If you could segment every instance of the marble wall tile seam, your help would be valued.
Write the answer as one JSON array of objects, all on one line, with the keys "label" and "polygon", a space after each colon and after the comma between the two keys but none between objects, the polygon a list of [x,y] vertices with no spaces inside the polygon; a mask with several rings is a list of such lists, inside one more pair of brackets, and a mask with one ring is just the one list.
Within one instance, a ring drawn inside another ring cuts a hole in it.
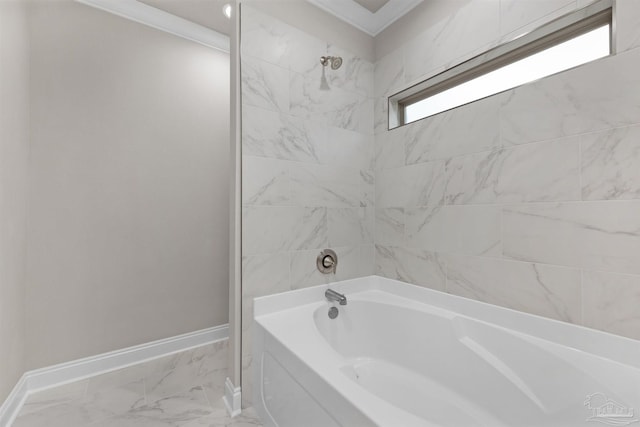
[{"label": "marble wall tile seam", "polygon": [[[263,168],[252,175],[247,176],[243,182],[243,207],[256,206],[322,207],[339,208],[366,206],[364,195],[363,175],[370,176],[372,171],[344,166],[305,164],[264,158],[266,164],[252,163]],[[246,162],[250,162],[252,158],[246,158]]]},{"label": "marble wall tile seam", "polygon": [[[448,60],[443,64],[436,66],[421,74],[408,80],[406,77],[403,85],[390,92],[388,96],[390,96],[436,76],[478,56],[482,56],[490,50],[497,47],[503,43],[500,39],[496,39],[482,46],[475,48]],[[407,55],[406,50],[404,55]]]},{"label": "marble wall tile seam", "polygon": [[[290,159],[284,159],[265,156],[256,155],[250,154],[252,155],[243,155],[243,158],[255,158],[268,159],[278,161],[283,163],[290,167],[294,167],[325,166],[337,168],[347,170],[369,170],[369,168],[363,167],[354,166],[353,164],[346,166],[344,164],[333,162],[326,160],[320,160],[317,162],[311,162],[302,160]],[[334,128],[342,131],[351,132],[356,134],[365,135],[358,132],[346,130],[341,128]]]},{"label": "marble wall tile seam", "polygon": [[[456,57],[452,58],[444,64],[435,67],[415,78],[410,81],[405,80],[405,84],[401,87],[388,91],[387,96],[392,95],[416,84],[429,79],[441,73],[473,58],[482,55],[488,51],[531,31],[544,24],[576,9],[576,1],[571,1],[546,15],[513,30],[507,34],[503,34],[502,29],[503,25],[502,20],[502,6],[500,16],[500,36],[482,46],[470,50],[463,53]],[[401,47],[405,55],[408,55],[406,43]]]},{"label": "marble wall tile seam", "polygon": [[[577,154],[577,172],[575,185],[577,189],[585,190],[585,185],[583,181],[584,171],[584,163],[583,146],[588,143],[584,141],[577,141],[575,136],[530,143],[521,145],[488,150],[452,157],[447,160],[445,173],[451,173],[448,169],[451,165],[451,161],[457,159],[462,159],[480,154],[503,153],[516,152],[525,146],[532,147],[543,147],[539,144],[573,144],[577,142],[578,153]],[[561,202],[565,203],[574,202],[620,201],[640,199],[640,194],[633,197],[629,197],[615,198],[611,197],[589,198],[578,192],[575,196],[569,197],[561,197],[553,199],[528,200],[516,201],[492,201],[484,203],[476,202],[468,202],[460,203],[452,202],[450,198],[445,198],[443,204],[448,206],[455,205],[464,205],[468,206],[485,205],[491,205],[510,206],[527,203],[535,204],[538,203],[548,203]],[[375,174],[396,172],[401,173],[408,167],[415,165],[437,162],[430,160],[428,161],[407,165],[394,166],[378,170]],[[618,129],[632,128],[638,125],[633,125],[604,131],[588,133],[583,135],[605,135],[613,130]],[[451,177],[447,174],[446,180],[448,186]],[[404,205],[386,206],[384,207],[407,207]],[[635,190],[636,193],[640,193],[640,187]],[[559,178],[567,178],[561,175],[558,175]],[[640,158],[638,162],[640,165]]]},{"label": "marble wall tile seam", "polygon": [[570,268],[572,267],[556,264],[552,264],[537,262],[518,260],[504,257],[500,254],[495,255],[487,254],[470,254],[444,250],[425,248],[425,247],[403,243],[399,245],[384,245],[382,246],[405,248],[423,250],[428,251],[441,256],[453,256],[475,258],[494,260],[498,260],[511,261],[532,264],[536,264],[557,267],[565,267]]},{"label": "marble wall tile seam", "polygon": [[[285,162],[289,165],[303,165],[347,166],[352,167],[359,161],[361,168],[371,168],[375,145],[374,135],[357,131],[329,125],[324,121],[317,120],[313,117],[306,118],[257,106],[247,106],[245,108],[243,132],[243,159],[270,159]],[[268,128],[259,133],[252,121],[260,121],[261,125]],[[342,149],[344,155],[339,155]]]},{"label": "marble wall tile seam", "polygon": [[275,255],[280,254],[290,256],[300,253],[310,251],[320,251],[324,249],[341,248],[349,248],[354,247],[359,245],[344,246],[346,245],[336,246],[330,246],[329,243],[318,246],[301,249],[279,250],[269,251],[253,252],[250,254],[244,256],[248,258],[265,256],[270,255]]},{"label": "marble wall tile seam", "polygon": [[[318,51],[318,64],[320,64],[320,57],[324,55],[330,55],[334,53],[331,49],[337,49],[344,60],[346,56],[352,57],[359,61],[372,64],[373,66],[373,62],[363,58],[353,51],[347,48],[341,46],[334,43],[330,43],[319,38],[311,35],[300,29],[261,12],[257,12],[262,15],[261,20],[265,17],[270,20],[277,21],[277,24],[281,31],[285,31],[290,33],[289,37],[292,39],[300,38],[298,36],[303,37],[310,44],[321,44],[326,48],[322,51]],[[242,57],[248,57],[263,60],[277,65],[275,61],[266,60],[258,56],[242,51]],[[299,72],[300,68],[296,68],[290,64],[286,64],[288,69]],[[289,49],[284,56],[291,56],[292,53]],[[243,48],[242,42],[240,48]]]},{"label": "marble wall tile seam", "polygon": [[640,310],[635,302],[640,294],[640,275],[582,269],[582,325],[591,328],[600,330],[634,339],[640,339],[640,330],[637,326],[640,322]]},{"label": "marble wall tile seam", "polygon": [[474,154],[453,157],[445,162],[445,204],[490,203],[504,203],[546,201],[581,201],[579,143],[575,138],[531,145],[499,148]]},{"label": "marble wall tile seam", "polygon": [[640,209],[640,200],[620,200],[618,201],[585,201],[513,206],[504,208],[505,220],[503,257],[536,262],[544,262],[588,269],[595,269],[621,273],[640,274],[638,259],[638,247],[640,247],[640,223],[638,213]]},{"label": "marble wall tile seam", "polygon": [[[575,303],[572,295],[580,292],[579,269],[560,266],[551,266],[538,263],[520,262],[513,263],[501,258],[493,258],[462,255],[452,255],[443,252],[381,245],[375,254],[380,257],[388,252],[390,257],[403,253],[407,256],[419,257],[420,259],[398,261],[401,265],[393,265],[393,271],[384,271],[391,266],[383,264],[382,260],[377,260],[378,274],[420,285],[468,298],[479,299],[487,303],[496,304],[512,309],[523,310],[534,314],[580,324],[582,319],[580,305]],[[460,293],[460,275],[454,272],[454,265],[462,261],[464,268],[474,270],[473,265],[481,266],[479,282],[475,284],[476,274],[464,279],[471,286],[469,291],[476,295],[474,297],[464,292]],[[433,263],[435,259],[445,272],[444,287],[434,286],[444,278],[436,278],[431,267],[418,264]],[[572,280],[572,288],[565,289],[563,278],[568,275]],[[522,295],[528,297],[512,303],[510,295]],[[503,267],[512,273],[506,278],[498,267]],[[491,285],[488,290],[483,288],[482,281],[490,280]],[[502,281],[500,285],[493,284],[494,280]],[[485,296],[477,295],[478,291]],[[458,287],[452,287],[455,282]],[[530,302],[529,297],[535,298]]]},{"label": "marble wall tile seam", "polygon": [[[530,206],[546,206],[569,205],[581,205],[609,203],[613,206],[619,204],[637,202],[639,199],[604,199],[600,200],[577,200],[555,201],[542,201],[520,202],[488,203],[449,204],[445,203],[441,204],[421,204],[417,205],[409,204],[401,204],[390,206],[375,207],[377,209],[417,209],[424,208],[447,207],[469,208],[478,207],[494,207],[508,209]],[[317,206],[309,206],[309,208],[317,208]],[[259,207],[264,207],[264,205],[256,205]]]},{"label": "marble wall tile seam", "polygon": [[[611,271],[592,270],[561,264],[557,264],[545,262],[531,261],[509,258],[504,257],[500,255],[471,255],[448,251],[437,250],[432,252],[445,257],[449,256],[463,258],[492,260],[504,262],[505,264],[520,265],[539,265],[545,267],[570,269],[577,271],[589,271],[605,273],[612,273]],[[627,276],[636,277],[640,278],[640,274],[624,274]],[[623,274],[621,273],[614,273],[615,274]]]},{"label": "marble wall tile seam", "polygon": [[[506,140],[508,141],[501,142],[501,147],[506,148],[515,148],[532,144],[543,143],[547,143],[557,141],[559,142],[567,139],[580,138],[601,134],[618,130],[640,126],[640,116],[637,122],[627,123],[620,125],[614,125],[599,129],[577,132],[549,138],[537,139],[520,143],[516,143]],[[525,87],[527,85],[523,85],[509,90],[511,91],[516,90],[521,87]],[[500,110],[504,109],[503,105]],[[503,139],[501,134],[501,140]]]},{"label": "marble wall tile seam", "polygon": [[291,96],[289,83],[290,79],[290,72],[287,68],[256,58],[246,58],[241,60],[241,81],[242,91],[241,102],[242,106],[262,107],[264,109],[280,113],[289,113]]},{"label": "marble wall tile seam", "polygon": [[[542,140],[530,141],[519,144],[514,144],[501,141],[499,145],[486,149],[481,149],[469,151],[461,154],[450,156],[441,156],[431,157],[413,162],[387,168],[383,170],[395,169],[426,163],[441,161],[448,161],[480,154],[488,154],[494,152],[498,152],[512,150],[516,150],[520,148],[537,144],[552,143],[567,143],[576,138],[593,134],[599,134],[609,132],[612,130],[637,126],[639,124],[631,124],[623,126],[617,127],[604,130],[592,131],[573,135],[569,135],[556,138],[550,138]],[[441,114],[447,113],[452,110],[446,111],[402,126],[401,128],[410,127],[414,125],[419,126],[421,121],[429,119]],[[481,99],[457,108],[462,108],[485,99]],[[509,91],[507,91],[491,96],[497,96]]]},{"label": "marble wall tile seam", "polygon": [[581,323],[581,286],[580,269],[560,266],[550,266],[537,263],[520,262],[512,263],[504,259],[492,259],[470,256],[450,256],[446,258],[447,274],[447,292],[456,295],[473,298],[481,301],[546,317],[577,324]]},{"label": "marble wall tile seam", "polygon": [[530,32],[543,25],[568,13],[572,12],[578,8],[577,1],[573,0],[567,1],[562,5],[558,1],[559,5],[555,10],[551,11],[545,15],[518,27],[509,29],[509,31],[505,33],[505,26],[503,14],[503,0],[501,0],[500,15],[500,32],[501,36],[500,43],[506,43]]},{"label": "marble wall tile seam", "polygon": [[405,50],[403,45],[374,62],[374,81],[373,94],[375,98],[386,98],[406,88],[404,83],[405,79]]},{"label": "marble wall tile seam", "polygon": [[586,201],[609,200],[635,200],[640,199],[640,178],[637,173],[640,168],[640,125],[630,125],[592,133],[584,136],[581,140],[580,148],[581,152],[581,163],[580,167],[581,177],[582,200]]},{"label": "marble wall tile seam", "polygon": [[[337,72],[328,66],[324,70],[329,86],[328,90],[329,94],[332,90],[340,90],[340,91],[353,96],[360,100],[374,100],[373,92],[373,88],[365,94],[359,91],[334,84],[335,79],[331,74]],[[319,87],[320,85],[322,74],[321,75],[322,70],[318,73],[300,72],[290,69],[289,71],[291,80],[295,76],[303,78],[306,81],[316,82]],[[348,58],[343,58],[343,66],[347,66],[344,63]],[[318,60],[321,56],[319,53]]]}]

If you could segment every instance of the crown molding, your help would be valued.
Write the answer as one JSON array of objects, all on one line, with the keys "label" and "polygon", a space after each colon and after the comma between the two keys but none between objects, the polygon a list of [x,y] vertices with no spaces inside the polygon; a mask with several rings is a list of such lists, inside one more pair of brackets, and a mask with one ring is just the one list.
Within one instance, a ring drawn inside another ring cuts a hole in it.
[{"label": "crown molding", "polygon": [[227,53],[230,53],[230,41],[228,36],[203,26],[140,2],[135,0],[76,0],[76,1],[151,27]]},{"label": "crown molding", "polygon": [[354,1],[350,0],[307,0],[308,2],[346,22],[371,36],[376,36],[394,22],[403,16],[424,0],[391,0],[375,13],[373,13]]}]

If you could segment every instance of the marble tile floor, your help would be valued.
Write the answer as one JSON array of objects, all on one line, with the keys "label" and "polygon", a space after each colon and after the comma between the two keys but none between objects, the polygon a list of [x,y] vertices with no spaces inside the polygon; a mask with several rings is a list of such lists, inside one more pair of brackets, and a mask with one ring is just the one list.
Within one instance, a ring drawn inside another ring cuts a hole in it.
[{"label": "marble tile floor", "polygon": [[228,417],[222,401],[224,380],[226,376],[226,358],[227,344],[225,340],[150,361],[36,393],[30,395],[12,427],[148,427],[195,427],[199,426],[220,427],[254,427],[262,425],[254,411],[250,408],[235,418]]}]

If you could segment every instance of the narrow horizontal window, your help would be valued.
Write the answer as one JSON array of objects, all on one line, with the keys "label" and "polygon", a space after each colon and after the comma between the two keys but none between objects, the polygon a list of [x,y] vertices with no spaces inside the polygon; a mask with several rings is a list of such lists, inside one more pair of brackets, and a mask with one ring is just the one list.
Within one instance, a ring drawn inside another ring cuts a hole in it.
[{"label": "narrow horizontal window", "polygon": [[400,93],[390,97],[390,126],[407,124],[510,89],[583,64],[610,55],[612,50],[611,33],[612,24],[611,1],[605,0],[594,4],[550,23],[528,34],[459,65]]}]

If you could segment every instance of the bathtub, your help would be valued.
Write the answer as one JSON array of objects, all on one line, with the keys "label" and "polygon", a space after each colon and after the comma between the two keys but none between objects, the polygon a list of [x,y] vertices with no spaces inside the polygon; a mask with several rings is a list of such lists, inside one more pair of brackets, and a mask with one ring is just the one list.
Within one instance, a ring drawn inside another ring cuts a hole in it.
[{"label": "bathtub", "polygon": [[[640,342],[447,294],[376,276],[372,276],[255,299],[252,358],[253,404],[266,426],[292,427],[373,426],[405,427],[420,426],[492,427],[513,426],[552,426],[556,427],[640,424]],[[327,286],[346,295],[349,304],[341,306],[330,303],[323,297]],[[330,306],[338,306],[339,316],[332,320],[327,316]]]}]

